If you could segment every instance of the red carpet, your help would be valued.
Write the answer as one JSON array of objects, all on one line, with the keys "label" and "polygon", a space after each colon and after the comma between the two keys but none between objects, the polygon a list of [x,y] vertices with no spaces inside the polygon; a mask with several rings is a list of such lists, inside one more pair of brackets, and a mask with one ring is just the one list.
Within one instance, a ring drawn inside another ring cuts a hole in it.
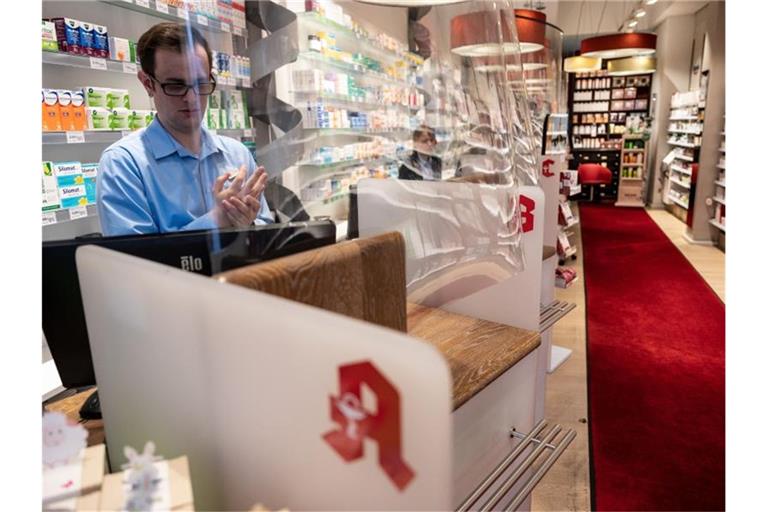
[{"label": "red carpet", "polygon": [[725,510],[725,306],[644,210],[580,203],[586,298],[593,507],[598,510]]}]

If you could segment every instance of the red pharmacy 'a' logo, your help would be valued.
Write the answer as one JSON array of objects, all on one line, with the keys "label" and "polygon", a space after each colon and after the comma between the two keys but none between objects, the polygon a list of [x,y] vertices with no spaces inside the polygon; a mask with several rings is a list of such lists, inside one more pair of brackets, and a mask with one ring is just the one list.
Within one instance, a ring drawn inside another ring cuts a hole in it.
[{"label": "red pharmacy 'a' logo", "polygon": [[[379,464],[400,491],[404,490],[416,475],[402,457],[400,410],[400,400],[398,391],[371,362],[366,361],[339,366],[339,396],[330,396],[330,416],[339,428],[326,433],[322,436],[347,463],[364,457],[363,442],[364,438],[372,439],[378,446]],[[362,404],[361,384],[367,385],[376,396],[377,410],[373,412],[365,410]]]},{"label": "red pharmacy 'a' logo", "polygon": [[542,172],[543,176],[548,177],[554,176],[554,172],[551,171],[551,167],[555,162],[555,161],[551,159],[547,159],[542,162]]}]

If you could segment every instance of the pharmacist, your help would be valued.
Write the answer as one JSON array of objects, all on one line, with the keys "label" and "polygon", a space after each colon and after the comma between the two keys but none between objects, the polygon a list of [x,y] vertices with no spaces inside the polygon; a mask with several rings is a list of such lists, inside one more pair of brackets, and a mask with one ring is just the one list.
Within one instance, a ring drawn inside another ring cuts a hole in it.
[{"label": "pharmacist", "polygon": [[175,23],[161,23],[150,28],[138,41],[137,52],[141,65],[138,77],[149,96],[153,98],[157,114],[149,126],[122,139],[105,150],[100,159],[97,185],[98,209],[103,235],[110,236],[245,226],[273,222],[263,193],[268,178],[262,167],[258,168],[249,150],[238,141],[213,134],[202,125],[209,95],[213,93],[216,85],[212,74],[211,52],[207,42],[195,28]]},{"label": "pharmacist", "polygon": [[442,160],[435,153],[435,149],[437,145],[435,131],[430,127],[426,125],[421,125],[418,129],[414,130],[412,138],[413,142],[413,150],[410,155],[399,168],[398,175],[398,179],[415,180],[441,180],[442,176]]}]

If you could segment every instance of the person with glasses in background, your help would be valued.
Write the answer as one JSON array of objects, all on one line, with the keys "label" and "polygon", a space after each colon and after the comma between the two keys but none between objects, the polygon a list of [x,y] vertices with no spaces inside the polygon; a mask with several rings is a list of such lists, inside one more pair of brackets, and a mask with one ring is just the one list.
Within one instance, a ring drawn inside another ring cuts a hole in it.
[{"label": "person with glasses in background", "polygon": [[154,103],[157,114],[148,127],[128,135],[106,149],[100,158],[97,182],[97,204],[103,235],[110,236],[247,226],[274,222],[263,194],[268,178],[262,167],[257,167],[251,152],[239,141],[214,134],[203,126],[208,99],[217,86],[212,71],[211,51],[205,38],[193,27],[175,23],[159,23],[144,33],[138,41],[137,52],[141,67],[137,77]]},{"label": "person with glasses in background", "polygon": [[398,178],[408,180],[441,180],[442,176],[442,162],[441,158],[437,156],[436,151],[437,141],[434,129],[426,125],[421,125],[418,129],[414,130],[412,137],[413,143],[413,150],[409,156],[401,165],[398,172]]}]

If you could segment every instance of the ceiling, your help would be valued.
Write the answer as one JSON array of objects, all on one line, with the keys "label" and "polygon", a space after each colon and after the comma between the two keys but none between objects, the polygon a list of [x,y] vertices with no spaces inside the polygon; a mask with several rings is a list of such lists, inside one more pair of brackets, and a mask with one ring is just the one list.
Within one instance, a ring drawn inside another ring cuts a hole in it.
[{"label": "ceiling", "polygon": [[[624,22],[631,18],[633,10],[642,4],[642,0],[514,0],[515,7],[541,9],[547,16],[547,21],[561,28],[566,36],[603,34],[617,31]],[[651,31],[667,17],[692,14],[704,7],[709,1],[689,0],[659,0],[656,4],[644,7],[647,13],[643,18],[638,19],[638,24],[635,28],[636,31]]]}]

